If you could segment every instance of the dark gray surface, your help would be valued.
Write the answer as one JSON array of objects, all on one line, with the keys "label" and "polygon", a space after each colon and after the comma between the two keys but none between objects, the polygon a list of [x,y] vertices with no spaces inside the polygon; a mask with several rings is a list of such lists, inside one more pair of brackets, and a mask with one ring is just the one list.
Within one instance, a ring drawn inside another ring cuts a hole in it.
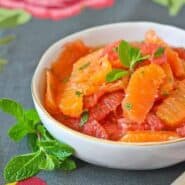
[{"label": "dark gray surface", "polygon": [[[148,0],[121,0],[112,8],[99,11],[87,10],[80,15],[70,19],[58,22],[33,20],[27,24],[14,30],[8,31],[17,34],[17,40],[8,48],[7,57],[10,62],[6,67],[4,71],[0,76],[0,97],[6,97],[15,99],[29,108],[33,106],[30,90],[30,84],[33,73],[39,59],[42,54],[50,44],[67,35],[80,30],[90,27],[103,24],[124,21],[139,21],[141,20],[165,23],[185,28],[185,23],[184,19],[185,15],[185,10],[180,13],[177,17],[169,17],[166,9],[163,8],[154,4]],[[185,170],[185,162],[172,167],[159,170],[147,171],[131,171],[108,169],[90,165],[81,161],[78,161],[80,167],[75,171],[67,174],[60,171],[46,172],[40,173],[39,176],[46,180],[49,185],[168,185],[179,175]],[[2,174],[3,168],[7,161],[14,155],[27,152],[26,140],[18,144],[13,143],[8,137],[6,133],[9,127],[13,123],[13,119],[0,113],[0,184],[3,184],[3,179]]]}]

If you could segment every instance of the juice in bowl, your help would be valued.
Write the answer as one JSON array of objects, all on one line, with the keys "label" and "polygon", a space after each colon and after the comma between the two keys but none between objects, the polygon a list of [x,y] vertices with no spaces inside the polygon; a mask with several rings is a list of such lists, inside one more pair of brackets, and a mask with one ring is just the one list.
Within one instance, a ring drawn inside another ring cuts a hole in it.
[{"label": "juice in bowl", "polygon": [[81,159],[94,164],[115,168],[126,169],[154,169],[172,165],[185,160],[184,154],[185,118],[185,51],[182,46],[185,46],[185,32],[180,29],[169,26],[154,23],[140,22],[135,22],[131,23],[121,23],[97,27],[80,32],[67,37],[61,40],[49,48],[43,56],[35,72],[32,83],[32,91],[34,102],[43,123],[51,134],[57,139],[65,142],[72,146],[76,151],[76,156]]}]

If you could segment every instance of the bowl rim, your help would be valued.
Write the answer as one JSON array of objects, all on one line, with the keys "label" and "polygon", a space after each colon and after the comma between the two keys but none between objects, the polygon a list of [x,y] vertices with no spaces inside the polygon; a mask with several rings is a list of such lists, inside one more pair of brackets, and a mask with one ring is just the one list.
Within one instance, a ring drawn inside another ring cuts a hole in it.
[{"label": "bowl rim", "polygon": [[159,142],[140,142],[142,143],[131,142],[115,141],[98,138],[91,136],[85,134],[77,131],[65,125],[57,120],[52,116],[50,114],[46,109],[40,102],[39,97],[38,99],[37,92],[35,82],[37,73],[40,68],[39,64],[44,62],[45,58],[48,53],[52,50],[56,50],[55,47],[62,42],[71,38],[72,37],[76,37],[79,35],[89,32],[95,31],[98,29],[100,30],[106,27],[110,28],[114,26],[129,25],[136,25],[134,24],[140,25],[145,24],[162,27],[177,29],[185,34],[185,30],[182,29],[175,26],[172,26],[167,24],[163,24],[155,22],[141,21],[133,21],[129,22],[121,22],[108,24],[100,25],[89,28],[67,35],[55,42],[51,45],[48,48],[42,55],[36,67],[32,78],[31,85],[31,92],[32,98],[37,105],[47,118],[51,120],[53,124],[56,124],[68,133],[89,141],[94,142],[98,142],[101,144],[108,144],[122,146],[151,146],[170,145],[176,143],[182,142],[184,141],[185,143],[185,138],[180,138],[172,140]]}]

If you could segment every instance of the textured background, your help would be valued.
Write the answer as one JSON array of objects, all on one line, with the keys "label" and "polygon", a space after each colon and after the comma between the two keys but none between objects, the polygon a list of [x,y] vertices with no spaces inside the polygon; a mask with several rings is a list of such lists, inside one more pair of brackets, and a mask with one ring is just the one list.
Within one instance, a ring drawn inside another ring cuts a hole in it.
[{"label": "textured background", "polygon": [[[33,73],[38,61],[42,54],[52,43],[65,36],[74,32],[97,25],[125,21],[151,21],[170,24],[185,28],[185,23],[184,19],[185,15],[185,10],[180,13],[177,17],[169,17],[166,9],[154,4],[148,0],[118,0],[115,6],[109,9],[105,9],[100,11],[88,10],[84,11],[80,15],[70,19],[58,22],[33,20],[27,24],[14,30],[8,31],[17,34],[17,40],[9,46],[3,52],[10,61],[6,67],[3,73],[0,74],[0,97],[6,97],[15,99],[29,108],[33,107],[30,91],[30,84]],[[110,169],[94,166],[78,160],[79,166],[78,170],[67,174],[61,171],[45,172],[39,174],[39,176],[46,180],[49,185],[129,185],[168,185],[179,175],[185,170],[185,162],[172,167],[159,170],[147,171],[131,171]],[[26,140],[22,141],[21,143],[15,144],[8,138],[6,133],[10,125],[14,120],[0,112],[0,184],[4,184],[2,174],[4,166],[9,159],[14,155],[27,152]]]}]

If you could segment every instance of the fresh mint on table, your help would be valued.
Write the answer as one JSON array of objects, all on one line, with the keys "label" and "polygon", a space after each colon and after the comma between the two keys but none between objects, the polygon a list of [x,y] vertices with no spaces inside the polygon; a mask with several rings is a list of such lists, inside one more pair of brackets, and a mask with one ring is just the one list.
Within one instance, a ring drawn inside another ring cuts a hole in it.
[{"label": "fresh mint on table", "polygon": [[15,27],[19,25],[25,24],[27,22],[31,19],[31,15],[28,13],[22,10],[16,10],[0,8],[0,29],[6,29]]},{"label": "fresh mint on table", "polygon": [[174,16],[178,14],[178,12],[182,9],[185,4],[185,0],[152,0],[155,2],[163,6],[164,6],[168,7],[170,15]]},{"label": "fresh mint on table", "polygon": [[72,170],[76,168],[76,165],[74,161],[69,158],[74,154],[74,150],[69,146],[56,140],[50,135],[42,124],[41,125],[40,119],[36,111],[33,109],[26,110],[18,103],[12,100],[8,99],[0,99],[0,109],[4,112],[9,114],[15,118],[16,122],[10,129],[8,133],[11,139],[15,141],[19,141],[28,135],[28,144],[32,151],[32,153],[16,156],[11,159],[6,166],[4,170],[4,177],[7,182],[13,182],[22,180],[34,176],[42,170],[53,170],[59,168],[65,170]]},{"label": "fresh mint on table", "polygon": [[[0,30],[2,29],[6,29],[13,28],[20,25],[27,23],[31,18],[31,15],[28,13],[22,10],[14,10],[10,9],[0,8]],[[0,37],[0,48],[1,50],[1,46],[7,45],[15,39],[15,36],[13,35],[8,35],[10,36]],[[6,60],[0,56],[0,72],[2,71],[4,67],[7,63],[7,60]]]},{"label": "fresh mint on table", "polygon": [[113,69],[110,73],[107,74],[106,78],[106,82],[113,82],[127,75],[129,75],[129,72],[132,72],[137,63],[142,62],[142,61],[147,59],[151,56],[148,55],[144,56],[143,57],[139,48],[134,47],[127,42],[125,41],[121,41],[119,45],[115,50],[118,54],[120,60],[124,67],[126,67],[130,70],[117,69]]}]

